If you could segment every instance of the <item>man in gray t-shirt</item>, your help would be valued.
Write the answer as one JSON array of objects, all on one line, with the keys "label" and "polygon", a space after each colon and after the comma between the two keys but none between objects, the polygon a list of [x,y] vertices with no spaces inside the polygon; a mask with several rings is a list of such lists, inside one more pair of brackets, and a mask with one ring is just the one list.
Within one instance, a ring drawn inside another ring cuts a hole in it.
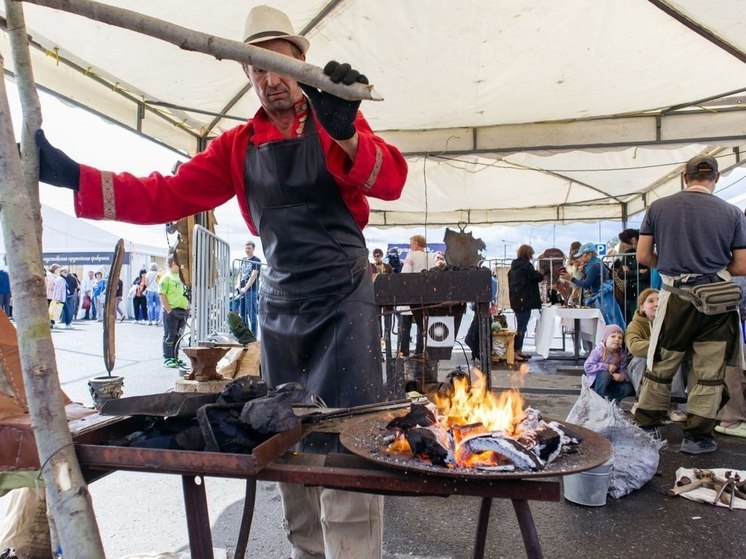
[{"label": "man in gray t-shirt", "polygon": [[[685,190],[654,202],[647,211],[640,228],[637,256],[639,263],[659,269],[664,285],[685,290],[699,284],[725,281],[716,274],[726,268],[732,275],[746,275],[746,219],[739,209],[712,195],[719,176],[717,161],[713,157],[698,156],[687,162],[684,173]],[[635,418],[640,426],[654,426],[665,417],[670,402],[671,380],[687,352],[692,353],[692,371],[697,381],[688,394],[687,408],[688,414],[681,451],[692,455],[715,451],[717,447],[713,435],[717,412],[721,405],[725,365],[737,344],[740,325],[737,313],[731,312],[715,315],[706,315],[697,311],[690,301],[673,291],[662,295],[658,314],[664,318],[657,339],[651,339],[651,345],[655,344],[652,370],[646,370],[641,387]]]}]

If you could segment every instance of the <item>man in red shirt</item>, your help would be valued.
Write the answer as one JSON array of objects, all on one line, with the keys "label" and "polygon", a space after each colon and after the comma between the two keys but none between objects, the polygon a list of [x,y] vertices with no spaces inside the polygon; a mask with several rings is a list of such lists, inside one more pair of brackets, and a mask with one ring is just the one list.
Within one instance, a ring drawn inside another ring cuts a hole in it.
[{"label": "man in red shirt", "polygon": [[[95,219],[111,219],[143,224],[168,222],[221,205],[235,195],[250,232],[260,235],[268,266],[261,285],[259,317],[262,336],[262,371],[271,386],[298,380],[332,407],[348,407],[382,400],[382,374],[377,316],[362,229],[369,219],[368,196],[388,200],[399,198],[407,176],[407,164],[399,151],[376,136],[358,110],[359,102],[346,101],[260,67],[243,65],[262,106],[250,121],[220,135],[171,177],[154,173],[145,178],[101,171],[75,162],[47,141],[42,131],[36,132],[40,153],[40,181],[73,189],[77,216]],[[381,499],[370,495],[280,484],[293,558],[322,557],[380,557]],[[308,39],[295,34],[287,15],[275,9],[259,5],[247,17],[244,42],[304,61]],[[323,71],[336,83],[367,83],[367,79],[347,64],[329,62]],[[320,451],[322,442],[310,441]]]}]

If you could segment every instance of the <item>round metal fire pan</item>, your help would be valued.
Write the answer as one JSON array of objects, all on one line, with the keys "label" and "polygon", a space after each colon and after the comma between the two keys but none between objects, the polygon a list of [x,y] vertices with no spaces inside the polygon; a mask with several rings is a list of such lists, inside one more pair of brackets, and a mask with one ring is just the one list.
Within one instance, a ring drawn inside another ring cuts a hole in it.
[{"label": "round metal fire pan", "polygon": [[528,471],[499,472],[460,468],[450,468],[434,465],[411,456],[388,452],[385,438],[392,433],[384,428],[395,417],[405,414],[387,411],[366,415],[346,421],[340,434],[340,441],[347,450],[363,458],[380,465],[415,473],[450,477],[484,479],[515,479],[562,476],[588,470],[601,465],[611,458],[613,453],[611,445],[607,439],[592,431],[577,425],[560,422],[573,435],[580,440],[580,444],[571,446],[565,450],[543,470],[534,472]]}]

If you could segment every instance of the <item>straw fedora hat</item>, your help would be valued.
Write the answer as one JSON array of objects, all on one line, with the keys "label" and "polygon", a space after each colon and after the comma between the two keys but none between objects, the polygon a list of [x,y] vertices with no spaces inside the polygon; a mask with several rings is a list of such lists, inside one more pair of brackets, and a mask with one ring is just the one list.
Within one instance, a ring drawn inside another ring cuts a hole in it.
[{"label": "straw fedora hat", "polygon": [[243,42],[247,44],[255,44],[275,39],[284,39],[296,45],[300,50],[302,54],[305,54],[309,47],[309,41],[304,37],[296,34],[287,15],[283,12],[274,8],[267,6],[257,6],[252,9],[246,19]]}]

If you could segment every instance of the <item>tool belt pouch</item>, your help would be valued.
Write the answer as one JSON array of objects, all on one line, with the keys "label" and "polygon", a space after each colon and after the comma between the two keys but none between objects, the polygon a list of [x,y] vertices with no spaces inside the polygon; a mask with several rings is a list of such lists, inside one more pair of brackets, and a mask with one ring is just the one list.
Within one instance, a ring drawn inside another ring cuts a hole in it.
[{"label": "tool belt pouch", "polygon": [[691,289],[692,303],[699,312],[708,315],[715,315],[738,310],[742,292],[741,287],[737,284],[730,281],[705,284],[696,286]]}]

